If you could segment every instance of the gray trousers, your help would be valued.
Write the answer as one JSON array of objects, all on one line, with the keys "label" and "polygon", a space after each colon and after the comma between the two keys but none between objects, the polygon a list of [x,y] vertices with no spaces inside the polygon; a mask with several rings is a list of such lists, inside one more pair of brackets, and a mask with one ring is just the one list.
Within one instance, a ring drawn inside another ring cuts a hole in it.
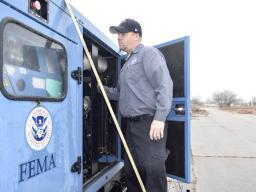
[{"label": "gray trousers", "polygon": [[[166,174],[165,161],[168,155],[168,150],[166,150],[167,128],[165,125],[164,138],[158,141],[154,141],[150,140],[149,134],[150,128],[153,118],[152,116],[147,116],[141,119],[131,120],[127,120],[126,138],[128,145],[145,187],[147,192],[167,192],[167,183]],[[141,192],[141,189],[127,155],[125,157],[125,166],[124,164],[126,180],[128,192]]]}]

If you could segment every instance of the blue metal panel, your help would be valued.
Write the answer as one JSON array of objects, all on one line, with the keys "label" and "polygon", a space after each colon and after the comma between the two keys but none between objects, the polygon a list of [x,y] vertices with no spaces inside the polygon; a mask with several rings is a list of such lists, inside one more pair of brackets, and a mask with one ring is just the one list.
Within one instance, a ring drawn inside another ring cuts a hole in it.
[{"label": "blue metal panel", "polygon": [[[72,8],[73,12],[79,24],[85,28],[85,30],[94,36],[98,38],[97,39],[101,41],[100,45],[101,44],[103,47],[103,44],[111,49],[115,52],[117,53],[119,52],[119,48],[103,33],[92,23],[86,18],[77,10],[73,7]],[[54,4],[64,11],[69,15],[66,5],[64,1],[65,0],[54,0],[56,1],[52,2]],[[58,18],[53,15],[51,17]],[[54,11],[52,11],[50,12],[54,14]],[[57,24],[56,22],[55,24]]]},{"label": "blue metal panel", "polygon": [[[74,25],[72,22],[71,18],[69,17],[67,9],[64,0],[49,1],[49,22],[48,24],[42,21],[41,21],[34,16],[28,13],[28,1],[26,0],[7,0],[9,1],[4,0],[0,0],[0,1],[8,6],[10,6],[25,15],[47,27],[55,33],[59,33],[65,37],[71,40],[71,41],[78,42],[80,41],[78,36],[75,30],[74,29]],[[89,32],[95,36],[103,43],[109,47],[115,52],[117,53],[119,52],[119,48],[103,33],[94,25],[86,18],[74,8],[72,8],[75,16],[76,16],[81,26],[82,26]]]},{"label": "blue metal panel", "polygon": [[[20,7],[19,8],[19,9],[27,12],[28,8],[28,2],[27,0],[2,0],[0,1],[5,2],[11,6],[15,7],[16,8]],[[20,2],[22,1],[22,3]]]},{"label": "blue metal panel", "polygon": [[[4,4],[16,10],[22,14],[30,18],[39,23],[47,28],[52,31],[52,34],[58,33],[59,35],[64,37],[71,41],[75,42],[79,42],[79,38],[75,30],[74,31],[73,23],[71,19],[68,14],[59,8],[56,4],[51,1],[49,1],[49,22],[47,23],[39,19],[35,16],[29,13],[28,8],[28,0],[20,0],[22,1],[12,0],[8,1],[4,0],[0,0],[0,4],[1,2]],[[64,4],[64,1],[62,0],[62,4]]]},{"label": "blue metal panel", "polygon": [[[190,151],[190,71],[189,66],[190,68],[189,60],[190,62],[189,47],[189,37],[184,37],[178,39],[161,44],[156,46],[165,56],[167,60],[167,64],[172,66],[168,66],[169,70],[179,68],[179,70],[170,71],[174,82],[174,96],[170,113],[167,118],[168,128],[168,138],[176,137],[184,135],[181,137],[182,141],[173,141],[167,141],[167,148],[171,149],[168,159],[166,163],[167,167],[167,175],[173,178],[186,182],[191,182],[191,171],[190,164],[191,166]],[[180,54],[172,60],[170,54]],[[176,51],[176,48],[180,50],[176,53],[172,53]],[[182,81],[180,81],[179,77],[183,77]],[[175,64],[179,64],[181,66],[174,66]],[[182,149],[178,148],[183,145]],[[173,134],[180,134],[178,135],[171,135]],[[179,156],[177,158],[174,156]],[[179,86],[177,89],[177,85]]]},{"label": "blue metal panel", "polygon": [[[75,16],[76,17],[79,24],[85,28],[85,30],[94,35],[97,39],[101,41],[101,45],[103,45],[103,44],[113,50],[114,52],[119,53],[119,49],[116,44],[115,44],[103,33],[92,23],[86,18],[77,10],[73,7],[72,8],[73,12]],[[64,9],[66,13],[69,14],[65,3],[64,0],[55,0],[53,3],[57,6],[61,8],[63,11]]]},{"label": "blue metal panel", "polygon": [[[82,174],[71,173],[70,169],[72,164],[76,161],[78,156],[82,156],[82,103],[82,98],[78,97],[82,94],[82,86],[77,84],[77,81],[73,80],[69,74],[68,76],[68,87],[67,95],[64,101],[60,102],[42,102],[39,104],[48,110],[52,119],[52,135],[50,141],[46,147],[39,151],[32,150],[28,144],[25,133],[26,121],[30,112],[37,106],[37,102],[27,101],[19,101],[9,100],[0,93],[0,100],[1,104],[0,113],[0,120],[1,124],[0,131],[0,168],[1,172],[0,179],[0,191],[6,191],[10,192],[17,191],[37,191],[41,192],[50,191],[81,191],[82,187]],[[54,39],[64,45],[67,51],[68,65],[68,74],[73,70],[82,65],[82,49],[81,44],[76,44],[59,35],[37,22],[0,2],[0,9],[2,10],[0,14],[0,20],[9,17],[16,18],[21,22],[30,27]],[[22,181],[21,177],[22,173],[29,174],[34,171],[33,168],[39,160],[42,164],[52,159],[53,157],[55,166],[48,170],[39,174],[32,174],[30,178]],[[74,29],[66,25],[66,34],[75,34]],[[9,1],[19,5],[25,4],[18,1]],[[25,173],[25,168],[27,168]]]},{"label": "blue metal panel", "polygon": [[[48,26],[49,26],[59,32],[59,33],[75,42],[80,42],[79,38],[73,24],[72,20],[67,13],[62,10],[54,4],[50,2],[49,7],[49,22]],[[64,1],[63,2],[64,4]]]}]

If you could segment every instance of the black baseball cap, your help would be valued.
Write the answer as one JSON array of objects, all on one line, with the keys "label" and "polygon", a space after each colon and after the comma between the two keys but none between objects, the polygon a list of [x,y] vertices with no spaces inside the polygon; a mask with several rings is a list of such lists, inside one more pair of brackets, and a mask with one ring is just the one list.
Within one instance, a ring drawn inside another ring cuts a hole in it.
[{"label": "black baseball cap", "polygon": [[126,33],[131,32],[138,33],[142,38],[142,32],[141,25],[136,21],[132,19],[126,19],[122,21],[119,25],[120,26],[110,26],[109,31],[110,29],[110,32],[114,34],[119,33]]}]

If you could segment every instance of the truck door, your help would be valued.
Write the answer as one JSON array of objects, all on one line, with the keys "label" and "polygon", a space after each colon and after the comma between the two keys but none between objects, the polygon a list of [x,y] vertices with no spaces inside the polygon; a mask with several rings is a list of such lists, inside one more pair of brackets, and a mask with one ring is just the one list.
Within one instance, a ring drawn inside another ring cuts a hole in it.
[{"label": "truck door", "polygon": [[1,11],[0,16],[0,85],[1,89],[0,96],[0,172],[0,191],[7,191],[11,192],[16,191],[22,192],[33,191],[43,192],[48,191],[82,191],[82,176],[81,172],[82,140],[82,86],[76,80],[71,77],[71,72],[82,66],[82,54],[81,47],[77,42],[72,42],[63,36],[61,36],[46,26],[17,10],[0,2],[0,7]]},{"label": "truck door", "polygon": [[189,81],[190,83],[189,74],[189,37],[185,37],[175,40],[162,44],[156,46],[165,56],[169,71],[173,81],[174,86],[173,89],[173,100],[171,109],[170,113],[167,118],[168,128],[167,144],[167,148],[170,150],[170,154],[166,162],[167,175],[173,178],[186,182],[190,182],[191,179],[190,174],[190,94]]}]

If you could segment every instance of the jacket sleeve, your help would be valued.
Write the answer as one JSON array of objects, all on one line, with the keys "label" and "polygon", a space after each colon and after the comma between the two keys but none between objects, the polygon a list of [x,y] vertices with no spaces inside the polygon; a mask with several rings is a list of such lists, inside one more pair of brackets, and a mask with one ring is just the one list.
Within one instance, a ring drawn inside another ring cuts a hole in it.
[{"label": "jacket sleeve", "polygon": [[103,86],[106,93],[109,99],[112,100],[118,101],[119,99],[119,93],[120,91],[119,86],[119,82],[117,86],[117,87],[114,88],[112,87]]},{"label": "jacket sleeve", "polygon": [[173,92],[173,82],[170,75],[165,59],[161,52],[156,49],[157,48],[150,47],[145,48],[148,49],[144,52],[143,63],[144,69],[149,82],[153,88],[155,93],[156,99],[156,106],[157,108],[154,117],[155,120],[164,121],[166,120],[167,116],[169,113],[171,108]]}]

